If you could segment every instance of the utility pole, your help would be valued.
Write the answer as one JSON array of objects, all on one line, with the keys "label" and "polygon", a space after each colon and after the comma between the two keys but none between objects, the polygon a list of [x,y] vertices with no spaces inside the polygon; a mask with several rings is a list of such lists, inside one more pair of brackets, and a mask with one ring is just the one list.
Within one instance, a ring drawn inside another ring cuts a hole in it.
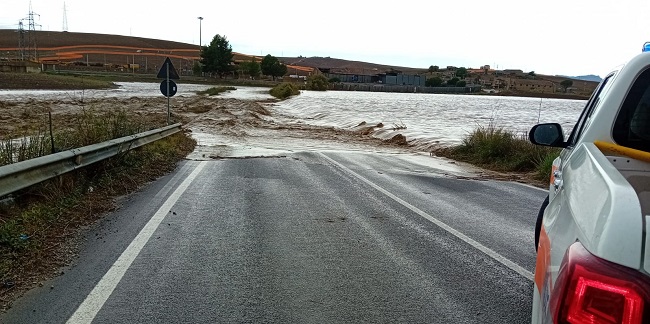
[{"label": "utility pole", "polygon": [[[196,18],[199,20],[199,67],[201,67],[200,61],[201,63],[202,45],[202,38],[201,40],[202,32],[202,21],[204,18],[199,16],[199,17]],[[203,76],[202,69],[201,70],[201,76]]]},{"label": "utility pole", "polygon": [[202,41],[201,37],[202,31],[202,20],[205,18],[201,17],[197,17],[197,18],[199,21],[199,54],[201,54],[202,50]]},{"label": "utility pole", "polygon": [[19,51],[19,56],[21,61],[24,61],[25,59],[26,52],[25,35],[24,25],[22,19],[19,22],[19,47],[18,45]]}]

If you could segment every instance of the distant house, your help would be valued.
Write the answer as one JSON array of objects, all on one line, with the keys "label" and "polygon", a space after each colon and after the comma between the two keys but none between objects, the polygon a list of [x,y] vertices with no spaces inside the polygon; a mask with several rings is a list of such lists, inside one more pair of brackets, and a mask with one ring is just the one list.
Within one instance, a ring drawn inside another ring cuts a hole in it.
[{"label": "distant house", "polygon": [[290,75],[300,76],[303,77],[307,77],[312,75],[321,74],[321,72],[317,69],[312,67],[308,67],[295,65],[287,65],[287,73]]},{"label": "distant house", "polygon": [[8,72],[29,73],[41,73],[41,64],[36,62],[26,61],[9,61],[7,62],[0,62],[0,72]]},{"label": "distant house", "polygon": [[381,78],[377,75],[360,74],[348,73],[329,73],[328,76],[330,78],[336,78],[340,80],[340,82],[353,83],[377,83]]},{"label": "distant house", "polygon": [[380,74],[379,77],[383,84],[394,85],[399,85],[420,86],[425,86],[426,76],[407,74],[393,74],[387,73],[385,74]]},{"label": "distant house", "polygon": [[232,56],[232,61],[236,64],[247,62],[255,61],[256,62],[261,62],[262,58],[257,56],[244,54],[236,52],[232,52],[233,58]]},{"label": "distant house", "polygon": [[521,70],[517,69],[506,69],[500,72],[505,75],[522,75],[525,73]]},{"label": "distant house", "polygon": [[508,78],[508,82],[509,84],[508,88],[512,90],[518,90],[530,92],[551,93],[555,92],[556,87],[554,83],[550,81],[542,80],[518,79],[512,79]]}]

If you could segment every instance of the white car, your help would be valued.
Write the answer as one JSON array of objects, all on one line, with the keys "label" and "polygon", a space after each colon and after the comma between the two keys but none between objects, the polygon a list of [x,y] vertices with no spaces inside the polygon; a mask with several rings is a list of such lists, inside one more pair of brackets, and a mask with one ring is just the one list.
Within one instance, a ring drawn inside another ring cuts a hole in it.
[{"label": "white car", "polygon": [[553,164],[548,197],[542,205],[538,218],[536,231],[537,259],[535,272],[532,323],[650,323],[650,152],[650,59],[650,45],[644,45],[644,51],[618,70],[607,75],[593,93],[567,140],[559,124],[539,124],[530,130],[530,141],[536,144],[564,148]]}]

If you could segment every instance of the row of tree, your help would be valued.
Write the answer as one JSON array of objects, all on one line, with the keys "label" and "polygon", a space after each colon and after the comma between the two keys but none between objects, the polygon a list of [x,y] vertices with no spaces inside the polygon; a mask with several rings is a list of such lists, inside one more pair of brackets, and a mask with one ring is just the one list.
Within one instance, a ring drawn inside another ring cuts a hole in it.
[{"label": "row of tree", "polygon": [[[430,87],[438,87],[443,86],[443,81],[441,78],[437,77],[432,77],[425,80],[425,86]],[[463,87],[467,86],[466,85],[466,81],[462,80],[461,80],[457,77],[455,77],[451,79],[446,81],[446,86]]]},{"label": "row of tree", "polygon": [[[234,71],[232,48],[226,37],[216,34],[208,46],[201,46],[201,57],[200,64],[196,62],[192,71],[196,74],[205,73],[217,75],[221,77]],[[242,62],[239,67],[239,71],[247,74],[253,77],[258,77],[260,73],[270,76],[274,79],[278,77],[281,77],[287,73],[287,67],[279,61],[279,59],[269,54],[264,57],[259,64],[253,57],[250,62]]]},{"label": "row of tree", "polygon": [[[460,79],[464,79],[468,74],[468,72],[466,68],[464,67],[459,67],[461,68],[457,68],[454,75]],[[428,70],[429,73],[439,72],[440,70],[439,66],[431,65]]]},{"label": "row of tree", "polygon": [[[232,63],[233,56],[232,52],[232,48],[226,37],[216,34],[208,46],[202,46],[201,51],[201,59],[200,64],[196,63],[193,69],[196,75],[202,72],[210,74],[215,74],[221,77],[234,71],[234,67]],[[279,59],[269,54],[264,57],[259,64],[253,57],[250,62],[244,62],[239,65],[239,71],[249,75],[254,78],[258,77],[260,73],[275,78],[284,76],[287,72],[287,66],[281,63]],[[466,83],[463,79],[468,75],[467,68],[461,67],[456,69],[454,78],[446,81],[447,86],[465,87]],[[443,85],[443,80],[438,77],[433,77],[426,80],[425,85],[431,87],[438,87]],[[570,80],[565,80],[560,83],[566,93],[568,88],[574,83]],[[440,70],[438,66],[431,65],[428,70],[431,74]],[[534,71],[530,71],[529,75],[535,77]],[[321,88],[320,84],[314,88]]]}]

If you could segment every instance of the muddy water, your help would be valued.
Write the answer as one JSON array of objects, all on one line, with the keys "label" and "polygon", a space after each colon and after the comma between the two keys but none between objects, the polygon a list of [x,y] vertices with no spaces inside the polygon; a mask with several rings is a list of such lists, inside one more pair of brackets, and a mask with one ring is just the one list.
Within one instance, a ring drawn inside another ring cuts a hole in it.
[{"label": "muddy water", "polygon": [[[124,82],[115,82],[119,87],[115,89],[103,90],[0,90],[0,100],[7,101],[20,101],[28,99],[39,100],[49,100],[51,99],[64,100],[96,99],[109,98],[154,97],[162,97],[159,87],[160,83]],[[237,87],[237,90],[222,94],[220,97],[225,98],[233,98],[247,100],[261,100],[273,98],[268,93],[269,88],[247,87]],[[184,84],[180,81],[176,81],[178,87],[178,91],[174,97],[187,97],[196,95],[197,91],[205,90],[214,86],[210,85]]]},{"label": "muddy water", "polygon": [[[383,128],[375,131],[373,135],[383,138],[390,138],[399,132],[424,147],[431,144],[458,144],[466,134],[479,126],[487,126],[491,124],[509,129],[518,133],[525,133],[538,122],[559,122],[567,132],[573,126],[586,102],[582,100],[571,100],[507,97],[458,95],[385,93],[329,91],[325,92],[303,91],[300,95],[270,107],[271,111],[295,117],[294,122],[325,126],[352,128],[365,121],[369,125],[384,124]],[[391,130],[405,125],[407,129]]]},{"label": "muddy water", "polygon": [[[366,122],[366,126],[382,123],[384,127],[375,129],[371,134],[380,138],[390,138],[399,133],[405,135],[410,144],[424,151],[429,147],[440,144],[446,145],[459,143],[465,135],[480,126],[496,125],[523,134],[538,122],[560,122],[567,132],[571,128],[585,104],[583,100],[570,100],[485,96],[357,92],[329,91],[325,92],[303,91],[300,95],[278,103],[268,104],[268,108],[273,114],[275,120],[282,123],[335,127],[345,129],[359,129],[358,125],[362,122]],[[0,101],[17,102],[54,100],[67,101],[83,99],[136,98],[162,98],[158,83],[119,83],[119,89],[103,90],[67,91],[0,90]],[[228,92],[213,98],[229,98],[258,101],[270,99],[267,88],[237,87],[237,90]],[[197,91],[204,90],[211,86],[179,83],[179,89],[175,98],[179,101],[195,96]]]}]

